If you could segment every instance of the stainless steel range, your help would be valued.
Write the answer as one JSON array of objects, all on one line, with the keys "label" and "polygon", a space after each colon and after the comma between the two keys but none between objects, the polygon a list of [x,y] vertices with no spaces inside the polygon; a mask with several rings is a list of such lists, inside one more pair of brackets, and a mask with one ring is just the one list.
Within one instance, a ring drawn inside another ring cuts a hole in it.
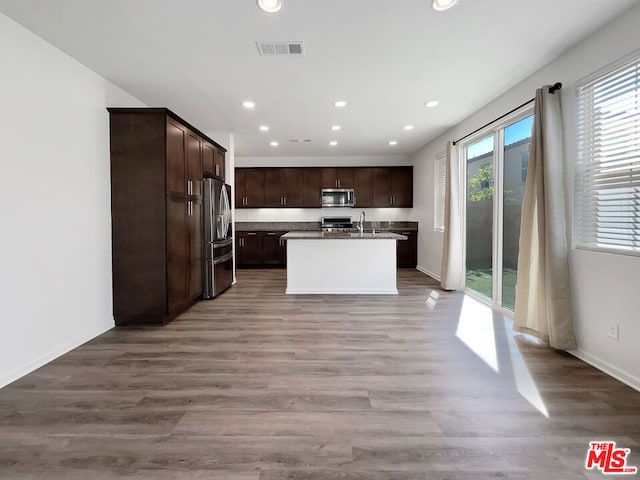
[{"label": "stainless steel range", "polygon": [[353,223],[351,217],[322,217],[321,222],[321,227],[323,232],[348,232],[353,231]]}]

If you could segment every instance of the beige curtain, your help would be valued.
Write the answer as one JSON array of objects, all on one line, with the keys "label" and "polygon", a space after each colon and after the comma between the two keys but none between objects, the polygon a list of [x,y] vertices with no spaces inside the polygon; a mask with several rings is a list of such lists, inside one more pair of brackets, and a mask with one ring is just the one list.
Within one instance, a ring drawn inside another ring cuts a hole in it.
[{"label": "beige curtain", "polygon": [[463,266],[463,250],[461,218],[460,179],[460,168],[457,147],[450,141],[447,146],[446,159],[446,178],[445,203],[444,236],[441,273],[441,287],[446,290],[460,290],[464,287]]},{"label": "beige curtain", "polygon": [[573,326],[568,263],[564,190],[563,140],[560,90],[550,94],[548,86],[536,91],[533,131],[524,193],[518,264],[518,279],[516,290],[514,329],[532,334],[548,342],[553,349],[568,350],[576,348]]}]

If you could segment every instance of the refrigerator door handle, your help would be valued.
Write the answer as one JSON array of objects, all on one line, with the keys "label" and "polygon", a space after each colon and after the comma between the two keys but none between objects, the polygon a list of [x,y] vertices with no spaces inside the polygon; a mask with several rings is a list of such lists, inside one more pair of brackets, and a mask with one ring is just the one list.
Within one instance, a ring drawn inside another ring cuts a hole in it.
[{"label": "refrigerator door handle", "polygon": [[221,257],[215,259],[211,262],[215,265],[225,262],[231,259],[232,259],[233,253],[229,253]]}]

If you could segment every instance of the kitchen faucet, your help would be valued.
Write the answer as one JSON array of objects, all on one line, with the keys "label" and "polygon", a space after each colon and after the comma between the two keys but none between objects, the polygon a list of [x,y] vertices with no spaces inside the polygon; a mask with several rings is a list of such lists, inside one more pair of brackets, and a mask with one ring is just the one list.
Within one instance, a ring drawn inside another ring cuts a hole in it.
[{"label": "kitchen faucet", "polygon": [[359,227],[360,234],[363,234],[364,232],[364,223],[366,220],[365,211],[363,210],[360,215]]}]

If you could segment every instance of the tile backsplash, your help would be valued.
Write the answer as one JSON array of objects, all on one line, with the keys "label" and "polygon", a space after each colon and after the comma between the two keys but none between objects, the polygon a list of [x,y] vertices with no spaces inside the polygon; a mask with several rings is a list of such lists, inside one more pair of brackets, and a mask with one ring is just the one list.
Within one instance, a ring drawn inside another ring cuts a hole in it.
[{"label": "tile backsplash", "polygon": [[415,221],[414,216],[413,208],[367,208],[363,209],[353,208],[322,208],[318,209],[300,208],[261,208],[257,209],[236,209],[234,212],[234,221],[239,222],[280,222],[313,221],[319,222],[322,216],[350,216],[354,221],[358,220],[362,210],[365,211],[367,221]]}]

